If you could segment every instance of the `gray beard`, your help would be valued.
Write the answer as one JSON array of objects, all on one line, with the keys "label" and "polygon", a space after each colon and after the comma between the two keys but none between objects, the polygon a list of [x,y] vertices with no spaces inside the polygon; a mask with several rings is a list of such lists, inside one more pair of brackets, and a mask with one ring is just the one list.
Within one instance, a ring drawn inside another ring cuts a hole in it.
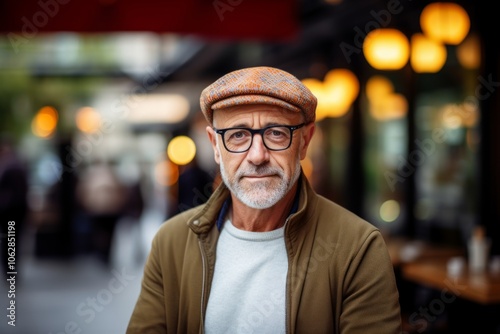
[{"label": "gray beard", "polygon": [[[221,158],[220,163],[221,178],[230,191],[243,203],[249,207],[257,209],[264,209],[272,207],[284,197],[290,190],[299,178],[301,170],[300,160],[298,160],[294,172],[289,180],[286,181],[284,171],[276,167],[266,166],[253,166],[245,170],[238,169],[232,180],[229,176]],[[246,189],[240,182],[242,176],[249,175],[267,175],[271,174],[278,175],[281,180],[277,186],[268,181],[257,182],[251,189]]]}]

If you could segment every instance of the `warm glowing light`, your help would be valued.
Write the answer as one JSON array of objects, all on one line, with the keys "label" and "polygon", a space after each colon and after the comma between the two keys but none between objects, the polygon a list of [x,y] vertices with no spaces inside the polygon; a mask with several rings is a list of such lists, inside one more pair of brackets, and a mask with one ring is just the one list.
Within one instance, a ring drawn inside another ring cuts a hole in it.
[{"label": "warm glowing light", "polygon": [[323,86],[323,82],[317,79],[312,78],[302,79],[302,82],[313,94],[317,98],[318,102],[316,110],[316,122],[320,121],[327,117],[328,113],[329,113],[327,104],[325,104],[326,96],[325,87]]},{"label": "warm glowing light", "polygon": [[82,107],[77,111],[76,116],[76,125],[79,130],[85,133],[92,133],[96,131],[100,128],[101,124],[101,117],[99,113],[95,109],[91,107]]},{"label": "warm glowing light", "polygon": [[469,69],[479,69],[481,61],[480,41],[478,35],[470,34],[457,48],[457,57],[459,62],[464,68]]},{"label": "warm glowing light", "polygon": [[178,180],[179,176],[179,167],[175,164],[167,160],[163,160],[158,162],[157,162],[154,168],[154,176],[157,183],[163,186],[171,186],[175,184]]},{"label": "warm glowing light", "polygon": [[479,111],[476,103],[469,102],[465,102],[461,104],[453,104],[451,103],[446,105],[441,109],[442,115],[442,121],[444,126],[451,129],[455,129],[463,127],[471,128],[477,125],[479,118]]},{"label": "warm glowing light", "polygon": [[377,75],[370,78],[367,82],[366,89],[366,93],[369,103],[369,112],[374,119],[381,121],[385,121],[404,117],[408,111],[408,103],[406,98],[402,94],[394,93],[394,87],[391,81],[383,76]]},{"label": "warm glowing light", "polygon": [[470,27],[470,19],[465,9],[458,4],[450,2],[436,2],[427,5],[423,10],[420,16],[420,25],[423,32],[428,37],[446,44],[457,45],[461,43],[468,34]]},{"label": "warm glowing light", "polygon": [[352,104],[359,94],[359,81],[353,72],[347,69],[335,69],[328,72],[323,82],[316,79],[303,79],[302,81],[304,85],[310,89],[312,93],[318,98],[318,104],[316,112],[316,121],[320,121],[326,117],[340,117],[346,114],[349,110]]},{"label": "warm glowing light", "polygon": [[196,152],[196,146],[193,140],[186,136],[178,136],[173,138],[168,145],[167,150],[167,154],[170,160],[178,165],[186,165],[194,159]]},{"label": "warm glowing light", "polygon": [[462,113],[461,113],[464,125],[467,127],[471,128],[477,125],[479,121],[479,110],[477,104],[477,103],[468,102],[464,102],[461,108]]},{"label": "warm glowing light", "polygon": [[408,61],[410,52],[410,47],[408,39],[400,30],[386,28],[384,29],[376,29],[367,34],[363,43],[363,52],[369,64],[376,69],[383,70],[395,70],[400,69],[405,66]]},{"label": "warm glowing light", "polygon": [[381,97],[370,103],[369,111],[372,116],[376,119],[380,121],[384,121],[401,118],[407,114],[408,110],[408,103],[406,98],[401,94],[394,93],[390,93]]},{"label": "warm glowing light", "polygon": [[384,96],[393,92],[394,91],[394,87],[392,83],[389,79],[384,76],[380,75],[376,75],[369,78],[366,84],[366,92],[367,98],[371,101],[375,101],[380,98]]},{"label": "warm glowing light", "polygon": [[58,114],[55,108],[49,106],[45,106],[39,110],[33,119],[31,126],[33,134],[39,137],[44,138],[48,138],[52,136],[56,129],[58,120]]},{"label": "warm glowing light", "polygon": [[444,126],[450,129],[457,129],[463,126],[463,120],[461,116],[461,109],[458,105],[450,103],[450,104],[445,105],[442,109],[443,116],[442,119]]},{"label": "warm glowing light", "polygon": [[351,71],[347,69],[333,69],[326,74],[324,81],[327,94],[327,98],[330,105],[328,116],[335,117],[343,116],[349,109],[352,104],[359,94],[359,82],[355,74]]},{"label": "warm glowing light", "polygon": [[411,43],[411,56],[410,60],[413,70],[418,73],[435,73],[442,69],[446,61],[447,53],[445,46],[439,41],[428,38],[422,34],[416,34],[412,36]]},{"label": "warm glowing light", "polygon": [[181,122],[188,116],[190,109],[190,105],[188,100],[185,96],[178,94],[144,94],[131,96],[125,105],[129,108],[128,119],[131,123],[148,124],[153,124],[164,123],[173,124]]},{"label": "warm glowing light", "polygon": [[398,202],[394,200],[386,200],[381,206],[379,212],[381,219],[386,222],[392,222],[396,220],[399,217],[400,213],[400,206]]}]

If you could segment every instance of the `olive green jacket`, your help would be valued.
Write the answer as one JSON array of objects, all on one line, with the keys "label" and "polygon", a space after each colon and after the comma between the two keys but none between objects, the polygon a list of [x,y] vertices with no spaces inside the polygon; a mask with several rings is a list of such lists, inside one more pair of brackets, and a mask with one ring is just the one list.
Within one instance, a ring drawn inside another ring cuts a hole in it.
[{"label": "olive green jacket", "polygon": [[[287,333],[353,333],[368,334],[401,333],[399,298],[392,264],[382,236],[377,228],[334,203],[315,193],[303,174],[300,181],[300,195],[296,212],[290,215],[285,226],[285,240],[289,261],[289,267],[286,286],[286,323]],[[216,223],[221,208],[229,195],[228,189],[222,184],[216,190],[207,203],[184,212],[168,220],[163,224],[154,238],[149,256],[145,266],[141,291],[127,329],[127,334],[174,333],[203,333],[203,323],[214,270],[216,249],[219,232]]]}]

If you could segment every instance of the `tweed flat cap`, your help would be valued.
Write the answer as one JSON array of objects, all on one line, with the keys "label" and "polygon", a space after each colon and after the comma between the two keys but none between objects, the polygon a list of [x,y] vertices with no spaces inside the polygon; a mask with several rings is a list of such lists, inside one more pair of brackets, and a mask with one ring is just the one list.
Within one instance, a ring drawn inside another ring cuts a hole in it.
[{"label": "tweed flat cap", "polygon": [[280,106],[295,112],[303,112],[307,123],[315,121],[315,114],[317,103],[317,99],[305,85],[294,76],[289,73],[279,69],[270,67],[251,67],[231,72],[223,76],[207,87],[201,92],[200,103],[201,109],[205,117],[211,125],[213,121],[213,111],[222,108],[239,105],[254,104],[266,104]]}]

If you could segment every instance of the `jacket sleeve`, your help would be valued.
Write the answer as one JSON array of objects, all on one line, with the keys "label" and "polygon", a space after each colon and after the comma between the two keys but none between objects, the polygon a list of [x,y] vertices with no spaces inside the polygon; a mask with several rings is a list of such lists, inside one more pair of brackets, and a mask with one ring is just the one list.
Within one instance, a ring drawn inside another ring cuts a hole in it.
[{"label": "jacket sleeve", "polygon": [[153,239],[151,250],[145,265],[140,294],[137,301],[129,322],[127,329],[126,334],[163,333],[167,333],[167,325],[166,323],[164,297],[161,268],[159,262],[158,236]]},{"label": "jacket sleeve", "polygon": [[368,236],[352,261],[345,279],[344,296],[340,321],[340,333],[379,333],[384,334],[401,333],[401,318],[399,302],[399,294],[397,289],[393,266],[383,238],[379,231],[372,231]]}]

